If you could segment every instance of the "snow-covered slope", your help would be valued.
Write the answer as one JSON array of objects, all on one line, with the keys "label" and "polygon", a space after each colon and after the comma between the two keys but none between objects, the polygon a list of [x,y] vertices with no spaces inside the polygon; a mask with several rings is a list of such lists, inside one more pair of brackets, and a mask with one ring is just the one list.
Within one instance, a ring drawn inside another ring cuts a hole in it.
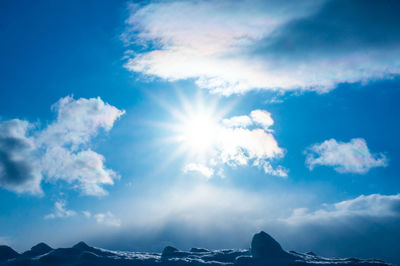
[{"label": "snow-covered slope", "polygon": [[20,254],[6,246],[0,246],[0,265],[101,265],[195,265],[199,266],[206,265],[210,266],[215,265],[255,265],[253,266],[269,265],[275,266],[284,265],[391,265],[379,260],[364,260],[352,258],[340,259],[323,258],[318,256],[311,252],[305,254],[299,253],[293,251],[287,252],[283,250],[278,242],[265,232],[261,232],[253,236],[250,250],[209,250],[202,248],[193,248],[189,251],[181,251],[171,246],[165,247],[162,253],[125,252],[119,251],[113,251],[91,247],[82,241],[70,248],[62,248],[54,249],[43,243],[38,244],[30,250]]}]

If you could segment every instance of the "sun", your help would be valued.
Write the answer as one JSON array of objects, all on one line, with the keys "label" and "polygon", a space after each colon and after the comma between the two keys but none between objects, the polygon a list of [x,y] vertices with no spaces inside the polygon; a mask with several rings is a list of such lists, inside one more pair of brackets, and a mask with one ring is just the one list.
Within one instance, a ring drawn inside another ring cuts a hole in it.
[{"label": "sun", "polygon": [[166,110],[170,115],[171,119],[164,122],[164,129],[167,135],[166,140],[173,143],[175,147],[171,154],[174,158],[183,156],[188,160],[207,161],[211,158],[221,136],[221,120],[229,110],[225,107],[215,98],[199,94],[191,100],[179,95],[179,101],[173,106],[165,104]]},{"label": "sun", "polygon": [[197,153],[201,153],[206,151],[212,148],[215,143],[217,139],[218,133],[218,126],[217,122],[214,117],[210,114],[206,113],[197,113],[189,116],[183,121],[179,128],[179,138],[183,145],[192,152]]}]

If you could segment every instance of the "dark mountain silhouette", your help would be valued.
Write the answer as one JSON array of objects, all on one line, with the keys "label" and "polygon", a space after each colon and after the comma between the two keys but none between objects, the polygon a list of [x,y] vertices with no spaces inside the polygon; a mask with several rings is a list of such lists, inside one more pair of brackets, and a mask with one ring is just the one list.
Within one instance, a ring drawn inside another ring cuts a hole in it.
[{"label": "dark mountain silhouette", "polygon": [[29,251],[24,251],[26,252],[22,253],[22,256],[27,257],[33,257],[45,254],[53,250],[54,249],[44,243],[40,243],[32,247]]},{"label": "dark mountain silhouette", "polygon": [[343,259],[318,257],[315,253],[309,252],[304,254],[293,251],[288,252],[284,250],[276,240],[266,233],[262,232],[255,234],[252,240],[250,249],[240,250],[227,249],[221,250],[210,250],[202,248],[193,248],[189,251],[182,251],[174,247],[170,246],[165,247],[162,253],[129,252],[113,251],[92,247],[82,241],[70,248],[62,248],[54,249],[43,243],[36,245],[21,255],[8,246],[0,246],[0,265],[28,265],[32,266],[67,265],[100,265],[120,265],[124,266],[133,265],[164,265],[175,266],[194,265],[198,266],[237,265],[245,266],[250,265],[256,266],[267,265],[275,266],[294,265],[304,266],[309,265],[348,265],[346,266],[391,265],[380,260],[370,259],[365,260],[352,258]]},{"label": "dark mountain silhouette", "polygon": [[89,251],[93,250],[93,248],[87,245],[85,242],[82,241],[76,244],[71,248],[73,248],[85,251]]},{"label": "dark mountain silhouette", "polygon": [[258,259],[281,258],[286,258],[293,257],[293,256],[282,249],[279,243],[268,234],[262,231],[261,232],[254,235],[251,244],[251,253],[253,257],[253,258]]},{"label": "dark mountain silhouette", "polygon": [[12,259],[16,258],[20,256],[20,254],[15,251],[11,248],[5,245],[1,245],[0,248],[0,260],[5,260]]}]

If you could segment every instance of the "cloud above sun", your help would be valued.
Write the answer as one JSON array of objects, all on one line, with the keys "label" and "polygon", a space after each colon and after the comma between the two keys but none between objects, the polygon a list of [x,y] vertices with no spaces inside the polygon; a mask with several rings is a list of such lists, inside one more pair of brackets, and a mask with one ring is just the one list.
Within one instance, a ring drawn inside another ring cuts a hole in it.
[{"label": "cloud above sun", "polygon": [[[63,180],[80,190],[84,195],[103,195],[107,194],[102,185],[112,185],[118,176],[113,170],[106,168],[104,164],[105,159],[102,154],[97,153],[90,148],[91,141],[101,130],[107,132],[113,127],[114,123],[124,112],[104,102],[99,98],[93,98],[87,99],[83,98],[77,99],[68,96],[60,99],[57,103],[52,106],[52,110],[56,112],[57,118],[41,130],[37,125],[24,120],[16,119],[0,122],[0,186],[19,193],[26,192],[34,194],[42,194],[41,181],[54,182],[58,180]],[[63,213],[63,204],[59,203],[56,207],[59,214]]]},{"label": "cloud above sun", "polygon": [[340,83],[366,82],[372,80],[391,77],[400,73],[400,34],[397,28],[400,21],[397,11],[400,4],[395,1],[304,1],[272,1],[248,0],[246,1],[164,1],[142,5],[130,4],[130,15],[126,22],[126,30],[121,36],[126,44],[143,45],[143,51],[136,52],[128,51],[128,60],[124,66],[129,70],[172,81],[183,79],[194,79],[198,86],[223,95],[240,94],[253,90],[261,89],[286,91],[291,90],[312,90],[320,92],[326,92],[333,89]]}]

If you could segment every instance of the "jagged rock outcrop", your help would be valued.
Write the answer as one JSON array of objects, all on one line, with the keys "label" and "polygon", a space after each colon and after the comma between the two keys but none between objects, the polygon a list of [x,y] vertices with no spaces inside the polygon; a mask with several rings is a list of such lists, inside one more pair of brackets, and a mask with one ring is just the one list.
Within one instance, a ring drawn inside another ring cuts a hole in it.
[{"label": "jagged rock outcrop", "polygon": [[261,231],[253,236],[253,238],[251,242],[251,253],[254,259],[268,259],[287,258],[292,257],[290,254],[283,250],[279,243],[273,238],[268,234],[263,231]]},{"label": "jagged rock outcrop", "polygon": [[171,246],[166,246],[168,247],[165,247],[162,253],[161,257],[165,258],[172,257],[182,257],[188,255],[188,252],[181,251],[176,248]]},{"label": "jagged rock outcrop", "polygon": [[162,257],[168,257],[175,256],[176,253],[180,251],[176,248],[171,246],[168,246],[164,248],[162,253]]}]

